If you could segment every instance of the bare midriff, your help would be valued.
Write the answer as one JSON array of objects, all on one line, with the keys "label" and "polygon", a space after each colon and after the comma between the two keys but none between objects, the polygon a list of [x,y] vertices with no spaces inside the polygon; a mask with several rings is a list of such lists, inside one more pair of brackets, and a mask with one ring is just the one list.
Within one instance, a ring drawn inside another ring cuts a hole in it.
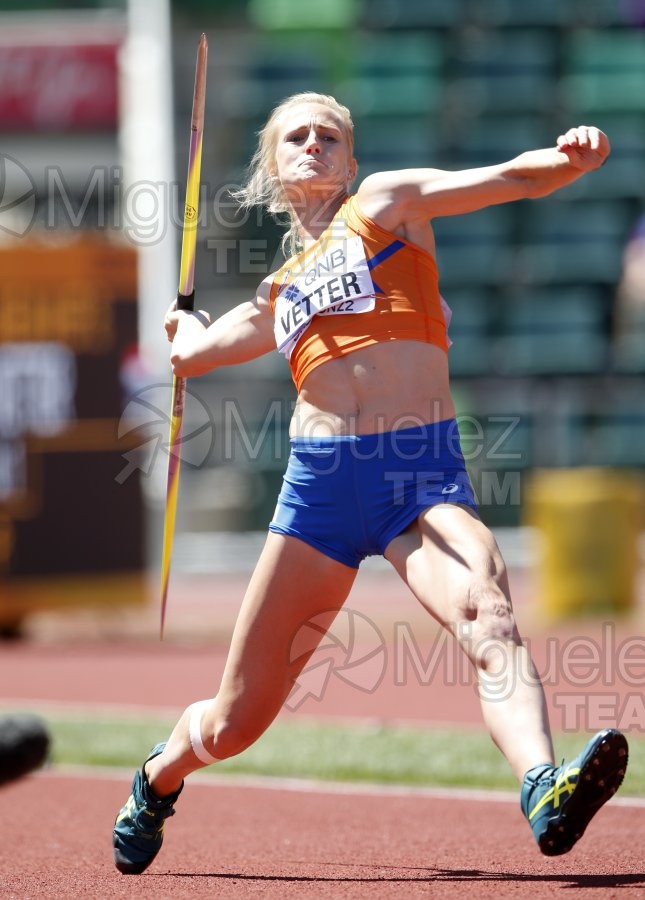
[{"label": "bare midriff", "polygon": [[307,376],[301,388],[291,421],[290,436],[319,437],[353,434],[368,434],[397,430],[454,418],[455,411],[449,388],[447,353],[442,348],[421,341],[391,340],[368,346],[320,365]]}]

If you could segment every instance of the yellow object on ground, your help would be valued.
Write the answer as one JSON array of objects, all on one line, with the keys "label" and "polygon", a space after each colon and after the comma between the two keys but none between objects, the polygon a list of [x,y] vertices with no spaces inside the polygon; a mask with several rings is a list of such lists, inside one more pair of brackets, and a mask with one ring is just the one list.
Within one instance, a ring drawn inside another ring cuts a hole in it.
[{"label": "yellow object on ground", "polygon": [[627,611],[634,606],[639,568],[639,538],[645,524],[645,477],[638,472],[598,468],[535,470],[526,486],[524,496],[524,523],[539,530],[544,552],[541,558],[542,604],[551,617],[560,618],[577,615]]}]

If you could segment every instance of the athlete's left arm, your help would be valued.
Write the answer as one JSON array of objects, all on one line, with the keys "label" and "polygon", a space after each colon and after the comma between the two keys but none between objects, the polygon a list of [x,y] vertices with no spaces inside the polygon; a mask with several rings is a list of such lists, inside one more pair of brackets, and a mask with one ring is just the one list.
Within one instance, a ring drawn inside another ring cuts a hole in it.
[{"label": "athlete's left arm", "polygon": [[610,152],[609,140],[603,132],[592,126],[578,126],[558,137],[556,147],[527,151],[504,163],[492,166],[456,171],[433,169],[412,169],[379,173],[367,177],[357,191],[357,199],[364,213],[391,230],[407,221],[472,212],[487,206],[515,200],[545,196],[567,185],[603,164]]}]

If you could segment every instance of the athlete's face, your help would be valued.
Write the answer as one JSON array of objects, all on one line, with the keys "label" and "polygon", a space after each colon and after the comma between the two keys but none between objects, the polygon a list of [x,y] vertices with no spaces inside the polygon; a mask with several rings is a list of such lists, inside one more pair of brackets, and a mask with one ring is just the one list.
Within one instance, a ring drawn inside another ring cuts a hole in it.
[{"label": "athlete's face", "polygon": [[345,190],[356,174],[356,163],[352,156],[350,140],[341,118],[331,109],[323,105],[303,103],[285,111],[277,124],[277,135],[274,177],[278,178],[287,192],[315,184],[317,188],[336,192],[340,187]]}]

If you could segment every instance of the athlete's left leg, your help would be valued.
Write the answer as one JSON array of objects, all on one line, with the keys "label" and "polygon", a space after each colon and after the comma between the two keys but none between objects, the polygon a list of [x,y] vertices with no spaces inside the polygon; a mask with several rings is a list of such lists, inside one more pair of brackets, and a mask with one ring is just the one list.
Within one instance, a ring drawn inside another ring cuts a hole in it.
[{"label": "athlete's left leg", "polygon": [[543,689],[527,649],[522,643],[513,614],[506,569],[493,535],[473,510],[462,506],[442,503],[425,510],[412,525],[388,544],[385,555],[424,607],[454,635],[476,669],[483,717],[493,739],[520,780],[528,769],[539,763],[553,763],[553,748]]},{"label": "athlete's left leg", "polygon": [[424,606],[453,633],[477,670],[482,711],[491,735],[522,784],[520,803],[542,853],[553,856],[568,852],[580,837],[595,814],[611,798],[621,784],[627,767],[628,749],[626,738],[614,729],[606,729],[591,738],[578,756],[556,768],[553,763],[553,750],[543,689],[527,650],[520,638],[512,611],[506,570],[493,536],[470,508],[441,504],[425,510],[407,530],[389,543],[385,554]]}]

